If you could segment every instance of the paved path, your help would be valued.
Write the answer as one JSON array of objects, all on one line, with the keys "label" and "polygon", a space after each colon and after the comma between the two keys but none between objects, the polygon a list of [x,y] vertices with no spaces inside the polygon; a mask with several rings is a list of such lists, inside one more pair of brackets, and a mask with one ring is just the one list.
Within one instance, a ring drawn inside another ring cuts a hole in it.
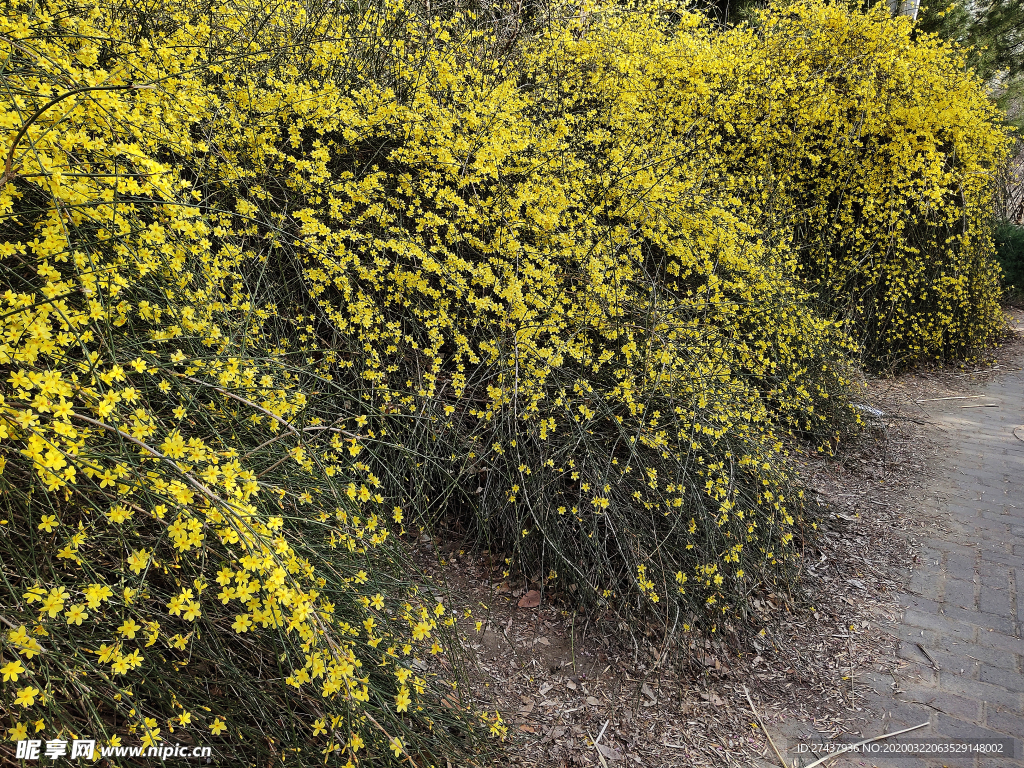
[{"label": "paved path", "polygon": [[[987,383],[964,388],[964,395],[984,395],[971,400],[947,400],[925,404],[930,421],[939,427],[938,473],[916,503],[918,514],[944,524],[945,530],[932,526],[921,540],[920,563],[915,565],[907,592],[901,599],[905,612],[899,632],[902,641],[900,655],[909,662],[909,675],[900,679],[901,690],[893,693],[891,677],[863,681],[874,686],[868,705],[881,716],[863,732],[872,735],[930,721],[930,725],[906,737],[1016,738],[1015,758],[981,758],[974,756],[948,756],[938,760],[865,758],[838,759],[845,764],[911,767],[953,766],[1024,768],[1024,429],[1013,429],[1024,424],[1024,374],[1019,360]],[[960,407],[994,404],[998,407]]]}]

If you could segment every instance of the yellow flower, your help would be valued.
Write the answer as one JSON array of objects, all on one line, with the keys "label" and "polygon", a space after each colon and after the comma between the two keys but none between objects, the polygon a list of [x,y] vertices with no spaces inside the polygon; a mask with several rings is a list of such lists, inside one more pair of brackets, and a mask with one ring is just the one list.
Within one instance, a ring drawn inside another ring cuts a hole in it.
[{"label": "yellow flower", "polygon": [[151,718],[145,718],[146,726],[145,734],[141,742],[141,747],[145,750],[155,745],[155,743],[163,740],[160,736],[161,728],[155,727],[156,721]]},{"label": "yellow flower", "polygon": [[167,604],[169,613],[174,616],[179,616],[186,606],[188,598],[183,595],[175,595]]},{"label": "yellow flower", "polygon": [[68,596],[66,589],[62,587],[52,589],[43,602],[41,609],[49,614],[50,618],[54,618],[63,609],[64,603]]},{"label": "yellow flower", "polygon": [[174,429],[160,445],[161,451],[168,457],[172,459],[178,459],[185,455],[185,442],[178,429]]},{"label": "yellow flower", "polygon": [[392,737],[390,743],[390,750],[394,753],[396,757],[400,757],[403,752],[404,747],[403,743],[401,739],[396,737]]},{"label": "yellow flower", "polygon": [[[113,523],[122,523],[132,517],[132,512],[122,505],[114,505],[107,513],[108,520]],[[110,485],[114,485],[114,477],[109,471],[104,472],[103,480],[101,487],[105,484]]]},{"label": "yellow flower", "polygon": [[196,601],[190,601],[187,606],[182,616],[182,618],[187,621],[192,621],[201,616],[201,611],[200,604]]},{"label": "yellow flower", "polygon": [[129,556],[127,560],[130,570],[135,573],[138,574],[146,567],[149,561],[149,554],[145,548],[140,550],[134,550]]},{"label": "yellow flower", "polygon": [[400,713],[407,711],[408,707],[411,702],[410,694],[407,688],[403,686],[395,697],[396,705],[396,711]]},{"label": "yellow flower", "polygon": [[24,723],[18,722],[8,733],[8,740],[14,742],[22,741],[27,739],[28,733],[27,727]]},{"label": "yellow flower", "polygon": [[40,692],[36,687],[28,686],[18,690],[15,704],[26,708],[31,706],[34,704],[35,698]]},{"label": "yellow flower", "polygon": [[44,515],[41,519],[38,529],[48,533],[52,532],[53,528],[57,527],[60,523],[56,521],[56,515]]},{"label": "yellow flower", "polygon": [[81,604],[74,605],[64,614],[69,625],[73,624],[80,626],[82,623],[83,619],[88,618],[88,614],[85,609],[85,606]]},{"label": "yellow flower", "polygon": [[137,632],[141,629],[141,625],[137,624],[133,619],[127,619],[121,626],[118,631],[128,639],[134,639]]},{"label": "yellow flower", "polygon": [[326,723],[324,719],[318,719],[314,722],[314,726],[313,733],[314,737],[318,736],[321,733],[326,732]]},{"label": "yellow flower", "polygon": [[490,724],[489,731],[491,735],[496,737],[500,736],[504,736],[507,732],[507,728],[501,724],[500,718]]},{"label": "yellow flower", "polygon": [[226,729],[226,724],[222,718],[218,717],[210,726],[210,730],[213,735],[218,735]]},{"label": "yellow flower", "polygon": [[141,666],[144,659],[137,649],[123,659],[129,664],[129,668],[135,668]]},{"label": "yellow flower", "polygon": [[361,737],[360,734],[356,733],[351,736],[349,740],[348,745],[354,753],[359,751],[363,747],[365,743]]},{"label": "yellow flower", "polygon": [[252,623],[251,618],[246,614],[237,615],[232,626],[236,633],[243,633],[248,631]]},{"label": "yellow flower", "polygon": [[113,594],[112,590],[108,586],[99,584],[90,584],[85,591],[85,596],[89,607],[94,609],[100,607],[101,602],[109,599]]},{"label": "yellow flower", "polygon": [[4,682],[17,681],[20,675],[25,673],[26,671],[20,660],[16,660],[0,668],[0,674],[2,674]]},{"label": "yellow flower", "polygon": [[192,717],[191,713],[187,711],[183,711],[177,718],[179,722],[182,726],[187,725],[191,722]]}]

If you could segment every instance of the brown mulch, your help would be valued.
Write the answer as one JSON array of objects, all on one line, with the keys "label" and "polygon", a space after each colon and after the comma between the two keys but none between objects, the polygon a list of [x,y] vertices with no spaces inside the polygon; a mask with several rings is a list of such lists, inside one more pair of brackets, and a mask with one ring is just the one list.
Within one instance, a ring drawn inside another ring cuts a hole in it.
[{"label": "brown mulch", "polygon": [[[769,627],[742,651],[732,643],[692,639],[688,664],[657,663],[662,656],[655,636],[642,645],[607,623],[598,624],[559,605],[518,606],[530,584],[508,585],[499,566],[462,545],[420,539],[419,565],[449,593],[445,603],[459,615],[473,611],[459,622],[470,655],[473,695],[478,707],[500,711],[509,727],[509,765],[566,768],[578,766],[698,766],[779,764],[758,723],[758,714],[782,751],[788,740],[857,734],[870,717],[861,691],[865,677],[887,680],[898,690],[901,666],[896,638],[886,632],[900,619],[897,597],[916,558],[917,533],[937,522],[908,507],[908,499],[927,482],[935,446],[941,437],[920,406],[930,398],[967,397],[971,384],[997,374],[1004,361],[1024,358],[1024,336],[1018,334],[982,363],[955,367],[927,366],[894,378],[867,378],[863,401],[866,427],[859,437],[830,457],[806,450],[794,452],[811,502],[819,508],[819,534],[804,554],[797,609],[787,609],[783,602],[762,605]],[[1024,325],[1024,312],[1010,310],[1018,326]]]}]

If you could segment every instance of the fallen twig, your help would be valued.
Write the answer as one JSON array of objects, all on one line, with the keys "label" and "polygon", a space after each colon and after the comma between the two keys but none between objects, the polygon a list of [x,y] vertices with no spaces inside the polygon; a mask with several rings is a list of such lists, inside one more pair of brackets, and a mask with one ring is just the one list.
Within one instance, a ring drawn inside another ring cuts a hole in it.
[{"label": "fallen twig", "polygon": [[760,715],[754,706],[747,687],[744,684],[743,688],[749,705],[768,741],[780,762],[782,768],[789,768],[785,760],[777,748]]},{"label": "fallen twig", "polygon": [[922,653],[931,663],[933,667],[936,671],[940,671],[940,667],[934,659],[928,652],[921,643],[916,643],[917,646]]},{"label": "fallen twig", "polygon": [[610,721],[611,720],[606,720],[597,738],[593,740],[592,745],[603,767],[607,768],[607,764],[601,750],[598,746],[598,743],[602,737]]}]

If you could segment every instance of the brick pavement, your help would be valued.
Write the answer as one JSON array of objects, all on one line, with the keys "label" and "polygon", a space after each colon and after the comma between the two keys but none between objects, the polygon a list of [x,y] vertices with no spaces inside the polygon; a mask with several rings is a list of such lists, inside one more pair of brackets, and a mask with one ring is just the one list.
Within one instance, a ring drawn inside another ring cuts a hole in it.
[{"label": "brick pavement", "polygon": [[[964,393],[982,398],[923,403],[944,444],[938,447],[938,473],[915,501],[918,514],[945,523],[946,532],[932,526],[921,540],[920,563],[915,565],[901,602],[905,610],[898,632],[901,639],[900,656],[908,661],[907,674],[898,681],[902,690],[894,692],[891,677],[860,678],[871,690],[867,704],[877,717],[862,730],[868,737],[929,721],[929,726],[907,735],[923,737],[1016,738],[1014,758],[948,757],[940,760],[840,758],[829,765],[930,767],[1024,768],[1024,440],[1016,438],[1013,428],[1024,424],[1024,373],[1019,359],[987,383],[964,387]],[[991,404],[997,407],[963,407]]]}]

